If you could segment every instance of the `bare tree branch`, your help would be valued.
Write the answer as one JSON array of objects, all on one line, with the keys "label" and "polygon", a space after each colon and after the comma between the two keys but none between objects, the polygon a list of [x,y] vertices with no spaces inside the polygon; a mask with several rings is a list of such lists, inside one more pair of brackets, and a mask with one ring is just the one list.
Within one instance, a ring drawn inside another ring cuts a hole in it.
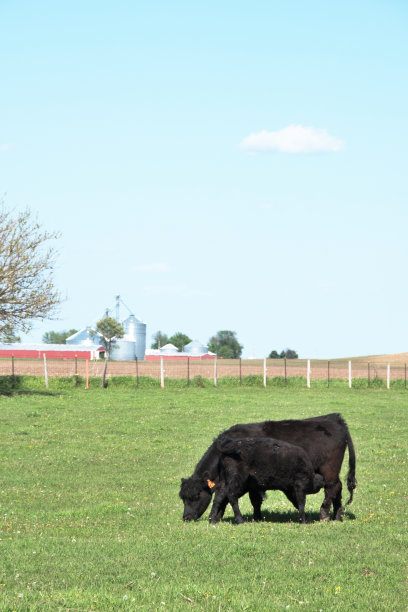
[{"label": "bare tree branch", "polygon": [[60,295],[54,286],[53,272],[56,258],[56,250],[49,246],[49,242],[58,238],[58,233],[43,231],[29,209],[14,215],[6,209],[0,201],[0,333],[16,330],[27,332],[32,328],[33,320],[51,318],[61,301]]}]

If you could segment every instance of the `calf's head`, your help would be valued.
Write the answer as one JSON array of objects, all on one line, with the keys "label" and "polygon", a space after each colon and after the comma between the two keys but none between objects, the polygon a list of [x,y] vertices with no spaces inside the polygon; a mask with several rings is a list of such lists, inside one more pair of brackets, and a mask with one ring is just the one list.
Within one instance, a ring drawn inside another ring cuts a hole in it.
[{"label": "calf's head", "polygon": [[211,481],[204,477],[200,478],[193,476],[187,479],[182,478],[179,495],[182,500],[184,505],[183,520],[187,521],[198,520],[206,510],[210,503],[212,495],[212,491],[211,490],[214,485]]},{"label": "calf's head", "polygon": [[317,473],[314,473],[313,482],[313,493],[317,493],[324,485],[324,480],[323,476]]}]

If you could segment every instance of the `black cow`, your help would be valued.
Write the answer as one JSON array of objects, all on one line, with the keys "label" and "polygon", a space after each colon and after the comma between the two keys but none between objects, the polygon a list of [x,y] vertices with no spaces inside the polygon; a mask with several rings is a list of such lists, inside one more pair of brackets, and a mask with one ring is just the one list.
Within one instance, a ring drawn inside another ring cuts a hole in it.
[{"label": "black cow", "polygon": [[[320,512],[320,520],[329,520],[330,510],[333,504],[333,519],[342,520],[342,486],[339,476],[346,446],[349,450],[349,470],[347,480],[347,486],[350,493],[348,504],[352,501],[353,491],[356,486],[355,473],[356,458],[353,443],[347,426],[340,414],[335,413],[326,415],[299,420],[266,421],[258,423],[241,424],[233,426],[224,433],[233,438],[273,438],[285,441],[303,448],[311,459],[314,471],[322,475],[324,480],[325,495]],[[196,466],[193,474],[188,479],[183,479],[179,493],[184,505],[183,520],[197,520],[206,510],[216,489],[221,487],[218,467],[220,455],[216,439],[207,450]],[[259,520],[261,516],[260,510],[263,496],[248,491],[253,506],[255,520]],[[218,513],[212,517],[221,520],[229,499],[225,496],[218,503]],[[297,502],[291,489],[284,493],[296,507]]]},{"label": "black cow", "polygon": [[318,492],[324,483],[322,476],[314,472],[311,460],[304,449],[298,446],[272,438],[231,438],[222,434],[217,441],[217,448],[221,454],[219,465],[220,471],[220,480],[225,484],[216,491],[210,517],[211,524],[217,522],[219,507],[226,495],[233,509],[236,521],[239,525],[244,522],[237,500],[247,492],[264,497],[265,490],[274,490],[291,491],[299,512],[300,523],[306,523],[305,506],[306,494]]}]

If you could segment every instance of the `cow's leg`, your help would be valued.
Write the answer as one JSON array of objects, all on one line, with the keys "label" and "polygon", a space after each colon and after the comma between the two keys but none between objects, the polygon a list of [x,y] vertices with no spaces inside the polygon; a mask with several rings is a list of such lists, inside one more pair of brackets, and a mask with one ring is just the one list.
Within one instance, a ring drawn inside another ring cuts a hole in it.
[{"label": "cow's leg", "polygon": [[334,488],[333,486],[334,492],[332,489],[333,501],[333,519],[338,521],[342,521],[343,517],[342,498],[342,484],[340,479]]},{"label": "cow's leg", "polygon": [[254,521],[261,521],[262,519],[261,510],[261,506],[263,499],[263,494],[259,490],[255,489],[249,491],[249,494],[250,500],[253,506],[254,512]]},{"label": "cow's leg", "polygon": [[322,505],[320,511],[320,520],[330,520],[330,513],[331,505],[333,504],[334,515],[333,516],[334,520],[342,520],[342,485],[339,479],[334,482],[326,484],[325,489],[325,497]]},{"label": "cow's leg", "polygon": [[330,520],[330,515],[331,506],[333,503],[334,511],[334,520],[341,520],[342,513],[341,506],[341,492],[342,486],[339,478],[345,447],[341,448],[338,448],[329,461],[320,466],[319,472],[323,477],[325,484],[325,495],[323,503],[320,510],[320,520]]},{"label": "cow's leg", "polygon": [[330,519],[330,515],[331,501],[332,503],[331,497],[329,494],[330,488],[329,486],[325,486],[325,496],[322,504],[320,510],[320,520],[322,521],[326,521]]}]

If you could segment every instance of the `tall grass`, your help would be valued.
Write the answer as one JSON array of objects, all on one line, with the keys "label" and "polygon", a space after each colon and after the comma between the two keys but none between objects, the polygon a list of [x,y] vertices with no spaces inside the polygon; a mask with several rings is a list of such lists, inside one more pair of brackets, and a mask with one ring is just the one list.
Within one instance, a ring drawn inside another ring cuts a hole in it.
[{"label": "tall grass", "polygon": [[[112,382],[105,391],[96,386],[88,391],[67,381],[47,390],[23,387],[0,397],[0,451],[1,467],[0,502],[0,610],[20,610],[242,610],[406,610],[407,595],[404,568],[406,557],[407,447],[407,396],[403,390],[324,388],[284,387],[218,387],[132,388]],[[236,526],[228,509],[224,520],[214,528],[208,524],[208,512],[197,523],[182,523],[182,504],[178,494],[181,476],[190,476],[197,461],[217,434],[234,423],[283,418],[301,418],[331,412],[341,412],[348,423],[356,447],[358,488],[342,524],[317,522],[322,493],[307,498],[307,509],[312,523],[299,526],[296,513],[281,492],[271,492],[263,506],[264,522],[251,523],[251,507],[246,497],[239,502],[247,523]]]}]

